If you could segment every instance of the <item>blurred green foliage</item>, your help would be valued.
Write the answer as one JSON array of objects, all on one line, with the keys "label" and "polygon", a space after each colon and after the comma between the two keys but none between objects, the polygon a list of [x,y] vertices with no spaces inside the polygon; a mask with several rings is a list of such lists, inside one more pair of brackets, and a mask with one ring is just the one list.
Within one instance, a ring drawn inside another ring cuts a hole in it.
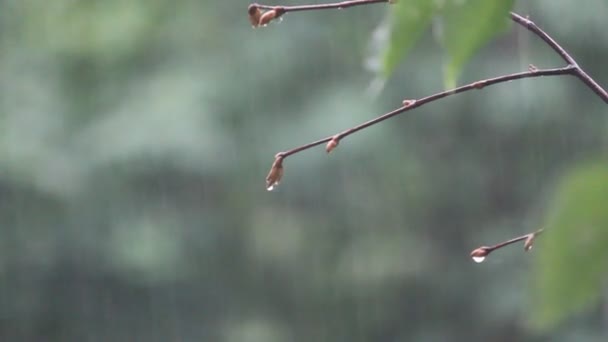
[{"label": "blurred green foliage", "polygon": [[[514,4],[513,0],[486,1],[482,0],[460,0],[432,1],[415,0],[397,2],[392,11],[391,20],[384,23],[377,29],[377,34],[384,39],[379,49],[382,57],[381,77],[387,77],[404,58],[419,39],[422,34],[432,26],[434,36],[444,49],[444,80],[446,88],[455,88],[457,79],[466,62],[483,46],[510,27],[510,20],[508,15]],[[387,34],[389,39],[383,38]],[[374,56],[379,52],[374,51]]]},{"label": "blurred green foliage", "polygon": [[[527,328],[537,311],[529,309],[528,282],[543,274],[550,239],[563,239],[560,227],[553,238],[549,226],[530,256],[514,248],[498,252],[481,265],[472,264],[467,255],[472,248],[530,231],[542,222],[559,178],[582,160],[598,159],[607,151],[605,105],[574,78],[522,80],[443,100],[347,138],[328,158],[321,148],[286,160],[284,181],[276,192],[266,193],[263,180],[275,152],[339,131],[400,105],[402,99],[420,97],[443,89],[443,54],[425,32],[376,99],[366,93],[373,75],[364,71],[365,56],[382,45],[372,33],[389,9],[379,5],[344,10],[284,15],[284,21],[253,31],[246,17],[247,1],[152,0],[94,1],[87,0],[19,1],[0,0],[0,232],[0,294],[0,341],[402,341],[603,341],[605,313],[593,299],[585,301],[590,309],[541,334]],[[605,1],[595,0],[581,6],[571,0],[523,2],[515,10],[529,15],[562,43],[602,85],[606,79]],[[514,28],[478,52],[462,71],[463,82],[561,61],[526,31]],[[562,317],[567,304],[556,302],[540,313],[548,317]]]},{"label": "blurred green foliage", "polygon": [[402,63],[406,55],[415,45],[425,31],[430,27],[435,9],[435,5],[434,1],[418,0],[404,2],[397,2],[390,11],[389,21],[384,22],[377,30],[377,35],[385,35],[390,36],[390,39],[384,39],[383,46],[374,50],[373,53],[382,53],[382,75],[385,77],[390,76],[399,63]]},{"label": "blurred green foliage", "polygon": [[479,49],[501,33],[505,32],[507,28],[511,27],[508,15],[514,4],[514,0],[487,1],[483,0],[453,0],[447,2],[444,10],[445,22],[444,20],[442,39],[448,56],[444,73],[445,84],[449,88],[455,87],[459,75],[464,65]]},{"label": "blurred green foliage", "polygon": [[583,166],[570,174],[560,183],[547,225],[550,229],[539,245],[542,249],[538,261],[538,274],[535,278],[535,323],[541,327],[548,325],[549,328],[560,322],[571,313],[579,312],[597,303],[604,293],[608,266],[608,212],[605,207],[608,202],[608,169],[604,162]]}]

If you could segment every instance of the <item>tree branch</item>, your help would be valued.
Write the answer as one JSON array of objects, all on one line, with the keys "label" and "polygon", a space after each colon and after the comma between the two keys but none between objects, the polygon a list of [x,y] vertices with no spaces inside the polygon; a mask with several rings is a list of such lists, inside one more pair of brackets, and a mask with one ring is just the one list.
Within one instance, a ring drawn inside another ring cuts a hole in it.
[{"label": "tree branch", "polygon": [[333,3],[310,5],[288,6],[279,6],[263,5],[255,3],[250,4],[248,8],[249,19],[253,27],[265,26],[273,20],[279,18],[284,14],[289,12],[306,11],[318,10],[337,9],[342,9],[352,7],[377,3],[392,3],[396,0],[353,0],[351,1],[345,1]]},{"label": "tree branch", "polygon": [[573,74],[575,68],[571,66],[567,66],[562,68],[546,69],[537,69],[532,67],[530,71],[511,74],[478,81],[446,91],[415,100],[404,100],[402,106],[390,112],[334,135],[283,152],[279,152],[276,157],[284,158],[327,142],[334,141],[338,143],[344,138],[358,131],[386,120],[392,117],[434,101],[453,95],[475,89],[481,89],[487,86],[506,82],[519,79],[540,77],[545,76],[555,76],[560,75]]},{"label": "tree branch", "polygon": [[[474,89],[482,89],[483,87],[519,79],[563,75],[574,75],[582,81],[603,100],[608,104],[608,93],[583,70],[569,53],[552,38],[532,21],[511,11],[510,16],[513,21],[525,27],[539,37],[567,62],[567,66],[561,68],[539,69],[531,65],[529,71],[517,73],[481,80],[459,87],[415,100],[404,100],[402,106],[390,112],[334,135],[275,154],[275,161],[266,180],[268,189],[272,189],[278,184],[283,173],[282,164],[283,160],[292,155],[322,144],[327,143],[326,149],[328,153],[335,149],[343,138],[390,118],[439,99]],[[285,13],[292,11],[325,10],[323,9],[345,8],[362,5],[368,5],[376,3],[392,3],[392,0],[355,0],[327,4],[292,6],[276,6],[262,5],[255,3],[250,5],[248,10],[251,22],[255,26],[265,25]],[[275,165],[281,165],[281,173],[277,172]],[[273,175],[280,174],[281,177],[274,177]],[[261,9],[268,10],[262,14]]]},{"label": "tree branch", "polygon": [[[251,23],[254,27],[267,25],[271,21],[280,17],[284,14],[290,12],[319,10],[336,9],[341,9],[358,6],[375,4],[376,3],[393,3],[397,0],[353,0],[333,3],[309,5],[285,6],[279,6],[263,5],[255,3],[251,4],[248,9]],[[513,12],[510,12],[510,17],[513,21],[529,30],[539,37],[557,53],[566,63],[574,68],[572,73],[584,83],[606,103],[608,103],[608,92],[604,89],[579,66],[572,56],[551,37],[532,21]],[[266,10],[265,14],[260,10]]]},{"label": "tree branch", "polygon": [[569,65],[574,67],[573,74],[588,86],[593,91],[606,103],[608,103],[608,92],[604,89],[583,70],[569,53],[552,38],[532,21],[511,11],[510,16],[513,21],[526,28],[539,37],[557,53]]},{"label": "tree branch", "polygon": [[271,10],[281,8],[284,13],[290,12],[301,11],[321,10],[332,9],[341,9],[358,6],[364,5],[368,5],[376,3],[390,3],[392,0],[354,0],[352,1],[344,1],[335,3],[321,4],[308,5],[288,6],[277,6],[263,5],[255,3],[251,5],[261,9]]},{"label": "tree branch", "polygon": [[[268,191],[273,190],[279,183],[283,175],[283,160],[290,156],[325,143],[328,154],[337,147],[342,139],[361,130],[408,111],[446,97],[464,92],[514,80],[547,76],[572,75],[579,79],[599,97],[608,104],[608,93],[582,69],[571,55],[549,35],[526,17],[510,12],[510,18],[516,23],[526,28],[540,38],[560,56],[568,64],[560,68],[538,69],[531,64],[528,71],[510,74],[481,80],[462,86],[418,99],[404,100],[402,106],[380,116],[331,136],[281,152],[277,153],[266,181]],[[249,19],[254,27],[264,26],[273,20],[288,12],[334,9],[340,9],[357,6],[378,3],[394,3],[394,0],[353,0],[326,4],[291,6],[275,6],[252,4],[248,7]],[[478,263],[483,261],[492,252],[504,247],[525,240],[523,250],[527,251],[532,248],[535,238],[542,233],[543,229],[517,237],[492,246],[483,246],[471,251],[471,257]]]}]

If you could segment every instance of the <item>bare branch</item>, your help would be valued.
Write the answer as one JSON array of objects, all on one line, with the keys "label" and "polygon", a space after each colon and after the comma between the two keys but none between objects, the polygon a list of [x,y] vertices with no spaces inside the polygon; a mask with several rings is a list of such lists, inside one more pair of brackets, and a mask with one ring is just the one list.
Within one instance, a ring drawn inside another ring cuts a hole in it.
[{"label": "bare branch", "polygon": [[277,154],[284,158],[311,148],[329,142],[331,139],[337,143],[342,139],[358,131],[376,124],[390,118],[428,103],[453,95],[476,89],[480,89],[492,85],[519,79],[561,75],[574,74],[575,67],[571,66],[567,66],[562,68],[546,69],[537,69],[530,71],[511,74],[488,79],[481,80],[449,90],[415,100],[404,100],[404,105],[390,112],[339,133],[327,137]]},{"label": "bare branch", "polygon": [[[456,94],[514,80],[547,76],[572,75],[578,78],[607,104],[608,102],[608,93],[582,69],[571,55],[551,37],[531,20],[516,13],[510,12],[510,19],[527,29],[543,40],[550,47],[567,63],[566,67],[545,69],[539,69],[533,65],[529,66],[528,71],[510,74],[481,80],[449,90],[418,99],[410,99],[404,100],[402,106],[390,112],[339,133],[324,138],[289,150],[277,153],[267,179],[267,187],[270,191],[279,184],[283,174],[283,160],[292,155],[326,143],[326,151],[329,153],[337,147],[343,138],[388,119],[431,102]],[[289,12],[316,10],[337,9],[380,3],[394,3],[394,0],[354,0],[326,4],[291,6],[275,6],[252,4],[248,7],[249,19],[254,27],[263,26]],[[535,238],[542,233],[544,229],[538,231],[517,237],[492,246],[482,246],[472,251],[471,256],[475,262],[482,262],[493,251],[524,240],[524,250],[528,251],[532,248]]]},{"label": "bare branch", "polygon": [[492,246],[482,246],[476,249],[471,252],[471,256],[475,262],[479,263],[484,261],[489,254],[494,251],[515,243],[525,240],[524,245],[524,250],[528,251],[532,248],[535,238],[545,230],[542,228],[534,232],[517,237],[511,239],[497,244]]},{"label": "bare branch", "polygon": [[[527,72],[515,73],[477,81],[463,86],[415,100],[404,100],[402,106],[390,112],[339,133],[275,154],[283,160],[292,155],[326,143],[326,151],[329,152],[336,148],[342,139],[358,131],[381,122],[392,117],[442,98],[475,89],[480,89],[492,85],[519,79],[540,77],[545,76],[574,75],[582,81],[602,99],[608,104],[608,93],[583,70],[569,53],[552,38],[532,21],[511,11],[510,16],[513,21],[525,27],[539,37],[567,62],[567,66],[561,68],[539,69],[531,64]],[[255,3],[250,5],[248,10],[253,26],[265,25],[271,20],[275,19],[288,12],[299,11],[334,9],[345,8],[362,5],[368,5],[376,3],[394,3],[390,0],[353,0],[326,4],[291,6],[276,6],[262,5]],[[266,10],[263,14],[261,9]]]},{"label": "bare branch", "polygon": [[281,8],[284,13],[290,12],[301,11],[321,10],[334,9],[343,9],[356,6],[367,5],[378,3],[391,3],[395,0],[354,0],[352,1],[345,1],[333,3],[323,4],[306,5],[292,6],[277,6],[263,5],[255,3],[251,5],[261,9],[271,10]]},{"label": "bare branch", "polygon": [[[271,21],[280,17],[285,13],[290,12],[318,10],[337,9],[342,9],[351,7],[381,3],[393,3],[397,0],[354,0],[323,4],[290,6],[279,6],[263,5],[255,3],[251,4],[248,9],[250,20],[254,27],[260,26],[264,26]],[[569,65],[574,67],[573,74],[584,83],[606,103],[608,103],[608,92],[603,88],[581,68],[571,55],[552,38],[532,21],[527,18],[510,11],[510,16],[513,21],[529,30],[539,37],[557,53]],[[267,10],[263,14],[261,10]]]},{"label": "bare branch", "polygon": [[306,11],[336,9],[342,9],[352,7],[377,3],[392,3],[397,0],[355,0],[351,1],[345,1],[333,3],[310,5],[288,6],[279,6],[263,5],[255,3],[250,4],[248,8],[249,19],[253,27],[265,26],[273,20],[279,18],[284,14],[289,12]]}]

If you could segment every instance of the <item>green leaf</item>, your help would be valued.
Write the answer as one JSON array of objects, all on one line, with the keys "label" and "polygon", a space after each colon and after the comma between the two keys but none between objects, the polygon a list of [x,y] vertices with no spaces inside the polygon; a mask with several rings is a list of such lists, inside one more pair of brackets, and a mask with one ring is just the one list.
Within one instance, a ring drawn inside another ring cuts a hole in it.
[{"label": "green leaf", "polygon": [[559,186],[546,226],[547,230],[537,241],[538,258],[534,275],[533,304],[529,307],[533,325],[537,328],[548,329],[554,326],[570,315],[583,310],[598,302],[608,275],[608,165],[601,163],[587,166],[576,170],[563,179]]},{"label": "green leaf", "polygon": [[382,55],[382,73],[384,77],[388,77],[395,68],[404,58],[408,52],[418,40],[422,34],[430,25],[435,8],[434,1],[426,0],[401,0],[392,6],[390,21],[390,37]]},{"label": "green leaf", "polygon": [[476,51],[493,38],[507,29],[510,23],[508,15],[513,6],[514,0],[449,0],[444,9],[443,44],[448,56],[444,71],[444,78],[446,87],[450,88],[454,87],[461,71],[466,62],[471,58]]}]

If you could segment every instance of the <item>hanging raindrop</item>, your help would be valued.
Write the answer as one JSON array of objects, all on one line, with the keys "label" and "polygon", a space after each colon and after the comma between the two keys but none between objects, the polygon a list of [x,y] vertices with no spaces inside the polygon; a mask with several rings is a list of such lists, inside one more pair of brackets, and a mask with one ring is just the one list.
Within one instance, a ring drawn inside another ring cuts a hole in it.
[{"label": "hanging raindrop", "polygon": [[268,175],[266,178],[267,191],[271,191],[277,187],[283,175],[282,157],[277,157],[273,163]]},{"label": "hanging raindrop", "polygon": [[487,256],[492,250],[490,247],[486,247],[484,246],[476,249],[471,252],[471,256],[473,260],[477,263],[480,263],[484,261]]},{"label": "hanging raindrop", "polygon": [[483,256],[473,256],[472,259],[477,263],[482,263],[485,259],[487,257]]}]

